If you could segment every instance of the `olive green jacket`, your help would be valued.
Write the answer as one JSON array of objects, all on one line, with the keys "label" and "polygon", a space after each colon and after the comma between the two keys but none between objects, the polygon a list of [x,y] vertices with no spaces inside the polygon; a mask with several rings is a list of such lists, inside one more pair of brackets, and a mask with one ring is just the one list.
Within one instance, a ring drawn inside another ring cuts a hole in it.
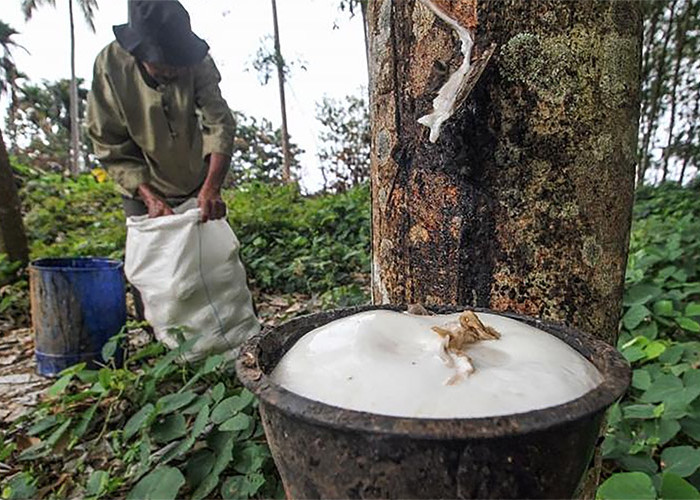
[{"label": "olive green jacket", "polygon": [[235,123],[231,112],[219,89],[220,75],[210,55],[200,63],[187,69],[176,81],[164,85],[146,82],[148,77],[137,60],[116,42],[112,42],[100,52],[95,61],[92,88],[88,98],[87,121],[88,133],[93,142],[96,155],[125,195],[133,197],[141,183],[148,183],[166,197],[181,197],[194,193],[204,180],[208,169],[205,159],[213,152],[231,156],[235,129]]}]

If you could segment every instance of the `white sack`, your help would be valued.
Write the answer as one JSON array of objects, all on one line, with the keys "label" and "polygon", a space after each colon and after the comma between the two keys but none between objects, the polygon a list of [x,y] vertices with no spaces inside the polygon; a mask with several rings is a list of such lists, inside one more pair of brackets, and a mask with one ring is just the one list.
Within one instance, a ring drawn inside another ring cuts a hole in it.
[{"label": "white sack", "polygon": [[215,353],[223,353],[230,359],[236,356],[239,347],[247,338],[259,332],[260,326],[253,310],[251,296],[247,287],[245,271],[239,257],[239,241],[225,219],[201,223],[200,209],[196,208],[196,200],[190,200],[174,210],[177,214],[151,219],[146,216],[129,217],[127,221],[127,234],[125,272],[127,278],[140,292],[143,300],[145,318],[152,326],[158,339],[172,349],[178,346],[177,335],[170,329],[182,327],[185,337],[201,336],[187,356],[188,360],[194,361]]}]

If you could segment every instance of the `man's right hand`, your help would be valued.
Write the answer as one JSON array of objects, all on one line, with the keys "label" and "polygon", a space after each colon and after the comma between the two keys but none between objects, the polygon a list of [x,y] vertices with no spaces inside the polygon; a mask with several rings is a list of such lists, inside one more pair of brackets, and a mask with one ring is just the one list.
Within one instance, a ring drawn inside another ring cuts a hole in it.
[{"label": "man's right hand", "polygon": [[142,199],[148,210],[148,218],[155,218],[170,215],[174,213],[171,207],[167,203],[164,198],[154,191],[149,185],[144,183],[138,187],[138,192]]}]

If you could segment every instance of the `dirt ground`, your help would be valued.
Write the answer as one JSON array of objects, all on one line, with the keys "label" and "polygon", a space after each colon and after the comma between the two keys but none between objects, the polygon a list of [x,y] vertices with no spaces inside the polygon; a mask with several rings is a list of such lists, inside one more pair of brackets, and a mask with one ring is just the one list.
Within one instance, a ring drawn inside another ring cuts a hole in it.
[{"label": "dirt ground", "polygon": [[[30,325],[22,325],[22,328],[0,332],[0,426],[13,422],[38,403],[44,392],[54,381],[37,374],[34,353],[34,335]],[[256,304],[259,317],[264,326],[273,326],[299,315],[306,314],[320,310],[321,306],[317,299],[303,295],[278,295],[256,294]],[[129,299],[130,312],[134,313]]]},{"label": "dirt ground", "polygon": [[34,348],[33,333],[30,328],[23,328],[8,332],[2,337],[0,345],[0,423],[7,423],[15,420],[29,408],[37,404],[39,398],[45,389],[51,385],[52,381],[36,374],[36,364],[34,356]]}]

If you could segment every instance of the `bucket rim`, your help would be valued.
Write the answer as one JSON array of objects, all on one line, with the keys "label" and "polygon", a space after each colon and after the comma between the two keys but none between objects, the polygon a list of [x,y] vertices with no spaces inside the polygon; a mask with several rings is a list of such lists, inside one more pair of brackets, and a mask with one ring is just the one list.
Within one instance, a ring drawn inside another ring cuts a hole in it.
[{"label": "bucket rim", "polygon": [[[111,271],[122,269],[124,265],[122,261],[114,259],[101,257],[46,257],[30,261],[29,268],[44,272],[88,272]],[[71,265],[79,262],[86,264],[100,264],[98,265],[89,265],[79,266]]]},{"label": "bucket rim", "polygon": [[[423,418],[390,416],[342,408],[310,399],[288,390],[271,380],[268,374],[285,353],[306,333],[331,321],[366,311],[381,310],[405,311],[407,307],[392,305],[370,305],[340,309],[301,316],[274,328],[269,328],[248,340],[241,348],[236,363],[236,372],[243,385],[260,399],[262,408],[267,405],[305,422],[344,431],[355,431],[418,439],[483,439],[527,434],[550,429],[587,418],[595,418],[623,396],[631,382],[631,367],[615,348],[585,332],[558,323],[512,313],[465,306],[447,306],[428,308],[432,313],[447,314],[466,310],[497,315],[523,322],[553,335],[566,343],[596,366],[604,379],[598,386],[574,400],[550,407],[521,413],[489,417],[465,418]],[[265,366],[261,359],[263,348],[277,350],[270,366]]]}]

